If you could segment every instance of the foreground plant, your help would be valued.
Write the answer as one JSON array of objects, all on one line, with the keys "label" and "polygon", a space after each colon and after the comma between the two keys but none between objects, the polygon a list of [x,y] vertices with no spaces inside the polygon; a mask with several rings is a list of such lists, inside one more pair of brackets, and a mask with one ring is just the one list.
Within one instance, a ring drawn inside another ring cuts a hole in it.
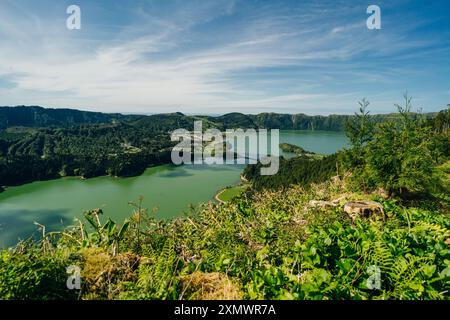
[{"label": "foreground plant", "polygon": [[[206,205],[200,210],[183,218],[162,222],[143,214],[140,218],[140,224],[130,223],[127,228],[112,228],[113,222],[102,224],[100,214],[86,214],[87,219],[94,228],[90,233],[86,227],[78,225],[59,234],[47,235],[44,248],[44,240],[25,242],[10,250],[3,250],[0,255],[0,297],[4,299],[58,299],[71,298],[96,299],[190,299],[239,297],[245,299],[450,299],[450,219],[446,201],[424,201],[419,205],[410,206],[391,200],[381,202],[387,215],[387,222],[361,218],[354,222],[343,210],[343,203],[348,200],[358,200],[368,196],[347,191],[345,186],[327,183],[308,189],[295,187],[285,191],[265,191],[241,197],[223,205]],[[65,288],[66,268],[70,264],[81,268],[82,287],[80,291],[72,291]],[[311,199],[331,200],[340,198],[342,202],[336,208],[320,208],[307,206]],[[370,278],[376,274],[379,278],[379,286],[370,285]],[[200,278],[204,280],[204,287],[199,285]]]}]

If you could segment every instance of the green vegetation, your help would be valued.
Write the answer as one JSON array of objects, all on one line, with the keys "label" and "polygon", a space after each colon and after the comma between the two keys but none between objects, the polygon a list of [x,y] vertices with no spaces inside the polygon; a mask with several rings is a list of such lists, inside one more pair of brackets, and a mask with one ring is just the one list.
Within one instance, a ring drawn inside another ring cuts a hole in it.
[{"label": "green vegetation", "polygon": [[[0,107],[0,185],[13,186],[40,180],[54,179],[64,176],[79,176],[88,178],[105,175],[120,176],[140,175],[147,167],[170,162],[170,149],[175,144],[170,141],[169,131],[179,128],[192,130],[195,119],[203,121],[205,129],[213,127],[223,130],[231,128],[261,128],[327,130],[343,130],[346,123],[355,116],[318,116],[273,114],[246,115],[238,113],[231,113],[219,117],[203,116],[188,116],[181,113],[173,113],[147,116],[135,115],[107,114],[66,109],[46,109],[39,107]],[[448,130],[448,113],[438,115],[435,121],[441,130]],[[373,122],[377,123],[392,119],[400,119],[400,114],[370,116]],[[429,114],[425,117],[432,123],[434,114]],[[302,178],[288,181],[301,183],[306,179]],[[310,158],[321,158],[311,154]],[[419,116],[413,113],[414,119]]]},{"label": "green vegetation", "polygon": [[[21,242],[16,248],[2,251],[0,255],[0,297],[6,299],[56,299],[76,297],[86,299],[176,299],[241,297],[247,299],[448,299],[450,286],[450,222],[447,203],[424,201],[413,206],[394,200],[381,201],[388,217],[387,222],[363,219],[353,222],[342,210],[342,202],[365,198],[368,196],[350,191],[344,183],[325,183],[306,190],[300,187],[293,187],[285,191],[265,191],[241,197],[222,205],[209,204],[191,216],[164,222],[155,220],[139,206],[129,220],[119,228],[109,220],[104,224],[100,223],[101,211],[88,212],[86,216],[95,229],[91,234],[83,223],[58,234],[45,234],[39,242]],[[65,290],[65,266],[76,265],[81,268],[82,288],[80,292]],[[367,286],[371,266],[377,266],[381,271],[381,288],[372,290]],[[324,209],[308,206],[311,199],[331,200],[340,198],[340,204],[334,208]]]},{"label": "green vegetation", "polygon": [[298,146],[292,144],[286,143],[281,143],[279,146],[282,151],[290,153],[294,153],[298,155],[301,155],[306,153],[306,151],[302,148]]},{"label": "green vegetation", "polygon": [[121,176],[127,176],[140,174],[149,166],[170,162],[170,150],[173,145],[167,133],[159,132],[143,127],[136,127],[125,124],[112,124],[114,125],[84,126],[69,128],[41,129],[29,132],[25,136],[13,137],[0,143],[0,180],[2,185],[17,185],[38,180],[54,179],[63,176],[81,176],[87,178],[104,175]]},{"label": "green vegetation", "polygon": [[[105,175],[118,176],[128,176],[139,175],[148,167],[171,162],[170,153],[174,143],[170,141],[170,131],[179,128],[193,129],[193,124],[197,117],[186,116],[180,113],[146,116],[126,116],[118,114],[105,114],[63,109],[46,109],[38,107],[19,107],[13,108],[5,107],[0,109],[0,119],[3,119],[4,129],[0,128],[0,184],[8,186],[18,185],[38,180],[54,179],[64,176],[79,176],[88,178]],[[208,119],[204,119],[206,127],[212,124]]]},{"label": "green vegetation", "polygon": [[[0,251],[0,299],[170,299],[414,299],[450,299],[450,220],[448,135],[445,126],[410,113],[411,100],[405,96],[405,106],[398,106],[399,115],[385,123],[378,123],[367,113],[368,101],[360,102],[360,113],[349,122],[347,132],[352,143],[349,150],[317,160],[300,157],[281,161],[279,174],[269,178],[258,175],[260,164],[247,166],[244,173],[253,188],[223,204],[208,203],[186,216],[166,221],[158,220],[142,206],[142,200],[131,204],[134,208],[132,215],[120,225],[104,217],[101,209],[85,212],[85,220],[62,232],[48,234],[43,227],[41,239],[21,242],[16,247]],[[378,201],[384,210],[383,219],[361,215],[353,219],[345,210],[346,202],[369,200]],[[81,270],[82,288],[78,291],[66,290],[66,266],[77,265]],[[327,205],[318,206],[320,200]]]},{"label": "green vegetation", "polygon": [[219,192],[217,195],[218,200],[222,201],[223,202],[228,202],[235,198],[240,196],[241,195],[246,191],[247,187],[247,185],[237,185],[239,186],[235,186],[227,188]]},{"label": "green vegetation", "polygon": [[353,182],[353,187],[357,190],[369,192],[381,189],[392,195],[415,197],[432,193],[445,193],[448,188],[448,178],[435,169],[447,160],[450,153],[450,142],[448,136],[449,111],[442,111],[433,120],[411,113],[411,98],[405,95],[405,106],[396,105],[398,112],[393,120],[377,123],[367,110],[369,102],[364,99],[360,103],[359,112],[346,123],[346,132],[351,144],[351,148],[330,156],[321,158],[313,157],[307,158],[302,148],[298,149],[288,144],[283,144],[284,150],[297,150],[301,153],[299,157],[288,159],[281,159],[279,173],[273,177],[259,175],[261,164],[247,166],[244,172],[244,176],[253,183],[255,189],[270,188],[286,188],[294,184],[307,185],[314,182],[322,182],[334,177],[350,175],[349,181]]},{"label": "green vegetation", "polygon": [[[344,131],[347,122],[354,116],[344,115],[312,116],[301,114],[287,114],[263,113],[256,115],[247,115],[240,113],[230,113],[218,117],[206,116],[187,116],[181,113],[175,113],[149,116],[139,115],[108,114],[67,109],[50,109],[34,106],[29,107],[22,106],[18,107],[0,107],[0,130],[13,127],[30,127],[34,128],[49,127],[67,127],[79,125],[90,125],[109,124],[121,122],[134,123],[138,125],[150,126],[154,129],[181,128],[190,129],[193,125],[193,120],[203,120],[205,127],[215,127],[221,130],[232,128],[260,128],[288,130],[313,130]],[[398,114],[372,115],[374,122],[379,123],[397,118]],[[426,115],[426,118],[432,120],[436,114],[432,113]],[[414,113],[414,117],[419,116]]]},{"label": "green vegetation", "polygon": [[434,132],[448,135],[450,131],[450,103],[447,107],[447,109],[445,110],[440,111],[435,117],[428,119],[428,126],[432,127]]},{"label": "green vegetation", "polygon": [[315,183],[327,181],[332,177],[337,175],[337,154],[334,155],[326,156],[321,159],[312,160],[307,157],[298,157],[287,159],[280,157],[280,165],[278,173],[273,176],[264,176],[260,174],[262,164],[250,165],[246,166],[242,175],[252,183],[252,187],[258,190],[269,188],[271,189],[288,188],[292,185],[296,185],[299,184],[305,186],[315,182]]},{"label": "green vegetation", "polygon": [[140,117],[138,116],[133,116],[117,114],[108,114],[96,112],[88,112],[70,109],[47,109],[36,106],[20,106],[16,107],[0,107],[0,130],[5,128],[21,126],[24,127],[63,127],[72,125],[89,124],[106,124],[121,120],[130,120]]},{"label": "green vegetation", "polygon": [[411,98],[404,94],[405,101],[404,106],[396,105],[400,116],[398,121],[392,121],[375,125],[369,116],[366,109],[369,103],[365,100],[360,103],[360,112],[348,126],[347,134],[352,144],[352,149],[343,154],[343,163],[346,168],[353,173],[352,180],[364,191],[382,188],[390,194],[404,195],[414,193],[420,193],[443,192],[448,186],[448,181],[440,179],[435,168],[447,160],[450,150],[450,142],[447,134],[432,129],[424,119],[420,118],[415,119],[410,116]]},{"label": "green vegetation", "polygon": [[[37,128],[62,127],[69,127],[81,125],[100,125],[124,122],[146,127],[150,126],[154,129],[183,128],[189,129],[193,127],[193,120],[203,120],[205,127],[215,127],[222,130],[232,128],[262,128],[288,130],[316,130],[339,131],[345,130],[346,123],[355,116],[345,115],[313,116],[302,114],[287,114],[265,113],[254,115],[248,115],[240,113],[231,113],[216,117],[210,116],[188,116],[179,112],[175,113],[145,116],[146,115],[128,115],[81,111],[72,109],[51,109],[34,106],[20,106],[16,107],[0,107],[0,130],[17,127]],[[398,118],[398,114],[371,115],[374,122],[379,123]],[[430,113],[425,115],[429,121],[433,121],[436,113]],[[447,115],[446,125],[448,131],[448,113]],[[411,116],[417,117],[418,113]]]},{"label": "green vegetation", "polygon": [[[340,115],[318,116],[311,116],[303,114],[285,114],[263,113],[256,115],[249,115],[250,118],[257,126],[270,129],[299,130],[314,130],[337,131],[345,131],[347,122],[352,120],[355,117],[351,115]],[[394,113],[392,114],[388,114],[372,115],[371,118],[376,123],[380,123],[393,120],[398,119],[399,115]],[[423,116],[430,119],[434,117],[435,113],[431,113]],[[410,114],[414,118],[420,117],[422,115],[416,114]]]}]

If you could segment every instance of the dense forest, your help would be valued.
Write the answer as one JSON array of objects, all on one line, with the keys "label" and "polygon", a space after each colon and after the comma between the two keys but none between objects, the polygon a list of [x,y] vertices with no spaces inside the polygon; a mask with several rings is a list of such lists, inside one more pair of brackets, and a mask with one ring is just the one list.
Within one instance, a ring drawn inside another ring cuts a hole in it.
[{"label": "dense forest", "polygon": [[110,114],[95,112],[89,112],[71,109],[48,109],[37,106],[19,106],[15,107],[0,107],[0,129],[17,126],[32,127],[44,127],[55,126],[59,127],[80,124],[95,124],[110,123],[116,120],[131,120],[138,116],[126,116],[119,114]]},{"label": "dense forest", "polygon": [[207,119],[188,116],[178,113],[144,116],[125,116],[114,114],[110,115],[70,110],[58,110],[27,107],[0,109],[7,118],[6,123],[13,123],[17,125],[0,130],[0,186],[17,185],[38,180],[52,179],[64,176],[78,176],[89,178],[103,175],[120,176],[140,175],[147,167],[171,162],[170,152],[175,143],[170,141],[170,131],[178,128],[193,129],[194,121],[200,119],[204,121],[204,129],[211,125]]},{"label": "dense forest", "polygon": [[63,176],[81,176],[87,178],[103,175],[124,176],[141,174],[148,166],[169,162],[172,143],[167,133],[143,126],[134,126],[124,123],[104,125],[83,125],[65,128],[28,129],[20,129],[8,131],[0,140],[0,180],[2,185],[16,185],[37,180],[51,179]]},{"label": "dense forest", "polygon": [[323,182],[337,175],[337,154],[324,157],[323,159],[311,159],[305,156],[301,156],[289,159],[280,158],[280,165],[278,173],[273,176],[264,176],[260,175],[260,169],[262,165],[259,163],[255,165],[248,165],[244,170],[243,176],[252,182],[252,186],[258,190],[266,188],[272,189],[287,188],[294,184],[307,185],[313,182]]},{"label": "dense forest", "polygon": [[[238,113],[231,113],[217,118],[222,123],[228,125],[228,128],[233,126],[233,124],[238,124],[243,128],[247,128],[251,127],[256,128],[261,128],[287,130],[313,130],[336,131],[344,131],[347,122],[355,118],[355,115],[339,115],[317,116],[312,116],[304,114],[289,114],[263,113],[255,115],[246,115]],[[396,112],[391,114],[385,114],[371,115],[372,120],[376,123],[380,123],[397,119],[399,115]],[[437,114],[433,113],[422,114],[414,113],[409,113],[412,118],[424,117],[428,119],[431,119]]]}]

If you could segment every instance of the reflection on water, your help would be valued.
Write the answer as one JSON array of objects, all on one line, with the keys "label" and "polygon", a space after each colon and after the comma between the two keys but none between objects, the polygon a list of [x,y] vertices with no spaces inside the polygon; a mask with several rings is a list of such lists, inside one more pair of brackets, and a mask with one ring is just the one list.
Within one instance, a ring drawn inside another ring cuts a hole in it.
[{"label": "reflection on water", "polygon": [[[58,230],[69,225],[71,221],[67,221],[66,214],[71,210],[66,208],[67,209],[48,209],[34,210],[24,209],[2,210],[0,217],[0,247],[11,245],[19,239],[26,239],[30,237],[34,237],[39,236],[35,222],[45,226],[47,230]],[[37,218],[33,222],[29,219],[33,217]]]}]

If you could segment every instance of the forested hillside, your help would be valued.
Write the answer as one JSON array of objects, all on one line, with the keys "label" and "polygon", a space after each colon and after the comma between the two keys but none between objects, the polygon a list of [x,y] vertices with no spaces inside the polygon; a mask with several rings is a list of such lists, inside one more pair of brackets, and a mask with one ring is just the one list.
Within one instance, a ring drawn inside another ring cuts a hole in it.
[{"label": "forested hillside", "polygon": [[152,127],[136,126],[125,123],[90,126],[79,126],[67,128],[51,128],[45,129],[8,131],[0,141],[0,185],[16,185],[37,180],[51,179],[63,176],[81,176],[87,178],[104,175],[121,176],[137,175],[142,173],[147,167],[170,162],[170,152],[173,145],[167,132],[159,131]]},{"label": "forested hillside", "polygon": [[[355,115],[338,115],[318,116],[302,114],[289,114],[263,113],[255,115],[245,115],[237,113],[232,113],[220,117],[220,122],[231,123],[237,122],[243,126],[241,127],[249,127],[273,129],[288,130],[313,130],[336,131],[344,131],[347,122],[348,122],[355,118]],[[392,120],[398,119],[399,115],[395,113],[390,114],[378,114],[370,116],[375,123],[380,123]],[[422,116],[428,119],[432,118],[437,114],[431,113],[421,115],[416,113],[410,113],[411,118],[417,118]]]},{"label": "forested hillside", "polygon": [[[182,113],[176,113],[153,115],[125,115],[83,111],[71,109],[49,109],[36,106],[21,106],[17,107],[0,107],[0,130],[5,128],[18,126],[31,127],[64,127],[83,124],[108,124],[120,121],[146,125],[158,129],[189,128],[193,126],[193,119],[202,120],[211,125],[220,129],[241,128],[260,128],[290,130],[312,130],[343,131],[347,122],[356,116],[352,115],[340,115],[318,116],[302,114],[289,114],[263,113],[255,115],[248,115],[240,113],[231,113],[216,117],[210,116],[189,116]],[[371,116],[376,123],[398,118],[398,114],[381,114]],[[423,115],[426,119],[433,119],[437,113],[428,113]],[[418,117],[418,114],[411,113],[411,117]]]},{"label": "forested hillside", "polygon": [[9,127],[19,126],[30,127],[46,127],[53,126],[57,127],[81,124],[100,124],[111,123],[114,121],[121,120],[125,121],[134,119],[140,116],[127,116],[119,114],[109,114],[97,112],[90,112],[71,109],[49,109],[36,106],[19,106],[17,107],[0,107],[0,130]]},{"label": "forested hillside", "polygon": [[252,186],[256,189],[259,190],[267,188],[274,189],[287,188],[294,184],[307,185],[313,182],[317,183],[327,181],[332,177],[337,175],[337,154],[324,157],[323,159],[311,159],[302,156],[289,159],[281,158],[279,172],[274,176],[264,176],[260,175],[261,164],[251,165],[246,166],[243,175],[244,177],[252,182]]}]

